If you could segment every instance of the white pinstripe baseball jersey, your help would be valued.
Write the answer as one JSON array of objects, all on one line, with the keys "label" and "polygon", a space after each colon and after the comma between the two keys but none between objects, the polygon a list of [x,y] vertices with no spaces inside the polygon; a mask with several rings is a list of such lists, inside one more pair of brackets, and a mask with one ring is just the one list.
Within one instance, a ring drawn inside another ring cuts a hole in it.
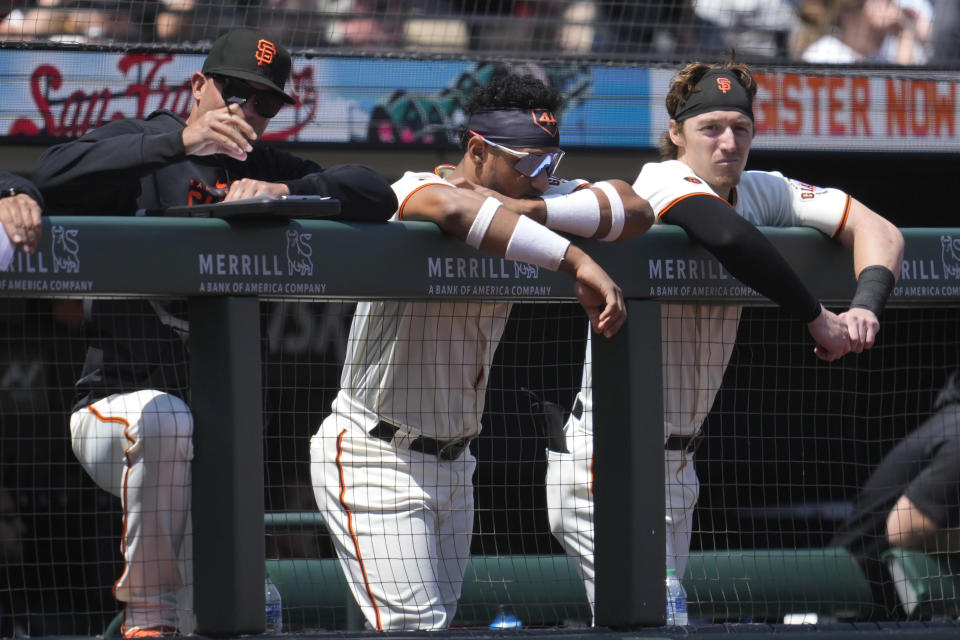
[{"label": "white pinstripe baseball jersey", "polygon": [[[489,370],[512,305],[508,302],[465,301],[461,302],[365,301],[358,303],[349,334],[346,357],[341,379],[341,390],[333,404],[335,413],[366,413],[371,423],[385,420],[414,434],[444,440],[475,436],[479,431]],[[437,184],[456,188],[441,176],[448,174],[453,168],[443,164],[433,172],[408,172],[392,185],[400,205],[391,220],[402,219],[407,198],[422,187]],[[583,181],[560,181],[551,185],[546,194],[564,194],[576,189]]]},{"label": "white pinstripe baseball jersey", "polygon": [[[735,342],[740,312],[740,306],[665,304],[661,307],[665,417],[664,435],[695,435],[708,413],[718,391]],[[834,237],[842,231],[849,210],[850,196],[836,189],[820,188],[787,178],[778,172],[746,171],[732,194],[732,204],[737,213],[755,225],[784,227],[805,226],[813,228]],[[659,163],[649,163],[644,166],[633,186],[637,193],[648,200],[658,221],[669,208],[687,196],[698,194],[720,197],[684,163],[675,160]]]}]

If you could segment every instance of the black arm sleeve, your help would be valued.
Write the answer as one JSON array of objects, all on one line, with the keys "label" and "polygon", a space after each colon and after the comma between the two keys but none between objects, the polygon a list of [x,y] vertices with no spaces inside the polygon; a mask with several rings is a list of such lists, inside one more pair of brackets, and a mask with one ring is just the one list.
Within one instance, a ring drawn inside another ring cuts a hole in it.
[{"label": "black arm sleeve", "polygon": [[692,238],[718,259],[730,274],[768,298],[792,315],[806,323],[812,322],[820,313],[820,304],[769,240],[752,224],[737,214],[734,209],[718,198],[710,195],[695,195],[679,201],[661,216],[663,222],[679,226]]}]

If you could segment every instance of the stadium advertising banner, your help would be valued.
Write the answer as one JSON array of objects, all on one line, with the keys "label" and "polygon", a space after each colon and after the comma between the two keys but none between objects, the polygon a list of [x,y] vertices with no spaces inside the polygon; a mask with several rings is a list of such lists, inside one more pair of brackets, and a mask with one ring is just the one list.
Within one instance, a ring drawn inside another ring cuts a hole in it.
[{"label": "stadium advertising banner", "polygon": [[[473,89],[506,72],[531,72],[558,89],[567,100],[562,118],[564,147],[654,148],[668,121],[662,101],[674,70],[568,64],[546,65],[487,62],[356,58],[300,58],[295,61],[287,87],[298,103],[282,109],[268,129],[266,139],[308,143],[453,144],[463,119],[462,104]],[[841,70],[834,74],[773,71],[757,74],[759,89],[755,109],[759,133],[755,148],[937,152],[960,150],[956,127],[958,78],[945,74],[904,75],[858,74]],[[105,122],[122,117],[142,117],[161,107],[185,116],[191,105],[189,78],[202,64],[204,56],[193,54],[0,50],[0,71],[4,80],[4,100],[0,110],[0,137],[74,138]]]},{"label": "stadium advertising banner", "polygon": [[[645,69],[590,68],[576,65],[513,65],[459,61],[424,61],[345,58],[295,59],[287,90],[297,98],[297,104],[283,108],[267,130],[266,139],[311,143],[455,144],[457,127],[463,122],[461,105],[475,87],[511,70],[533,73],[559,90],[565,97],[563,140],[567,146],[645,146],[649,141],[647,112],[636,108],[636,96],[646,94],[648,73]],[[0,51],[0,73],[4,79],[4,101],[0,111],[0,136],[76,137],[109,120],[125,117],[143,117],[160,107],[185,116],[191,107],[190,76],[203,65],[202,54],[9,51]]]},{"label": "stadium advertising banner", "polygon": [[[960,149],[960,141],[957,137],[958,103],[956,74],[926,73],[913,78],[900,71],[895,75],[867,74],[857,75],[848,71],[833,73],[770,71],[756,74],[758,90],[754,106],[758,135],[753,146],[758,149],[810,150],[951,152]],[[651,70],[651,88],[656,96],[665,96],[673,71]],[[666,130],[668,119],[661,100],[651,117],[656,131]]]}]

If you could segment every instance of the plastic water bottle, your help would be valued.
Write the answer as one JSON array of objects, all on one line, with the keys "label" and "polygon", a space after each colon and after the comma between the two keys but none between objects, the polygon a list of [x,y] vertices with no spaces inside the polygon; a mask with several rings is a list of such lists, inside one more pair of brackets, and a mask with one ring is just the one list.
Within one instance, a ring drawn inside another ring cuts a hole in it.
[{"label": "plastic water bottle", "polygon": [[494,620],[490,623],[489,628],[494,629],[511,629],[522,628],[522,623],[510,608],[502,606],[499,606],[496,614]]},{"label": "plastic water bottle", "polygon": [[681,582],[676,575],[676,570],[671,568],[666,571],[666,626],[688,625],[687,602],[687,596],[684,588]]},{"label": "plastic water bottle", "polygon": [[282,605],[281,596],[279,591],[268,575],[265,577],[265,633],[270,634],[278,634],[282,632]]}]

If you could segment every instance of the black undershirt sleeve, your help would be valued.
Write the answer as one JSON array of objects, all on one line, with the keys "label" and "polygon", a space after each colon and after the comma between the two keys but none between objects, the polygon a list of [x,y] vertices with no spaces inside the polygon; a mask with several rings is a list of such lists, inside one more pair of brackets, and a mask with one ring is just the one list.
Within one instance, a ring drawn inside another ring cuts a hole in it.
[{"label": "black undershirt sleeve", "polygon": [[704,194],[690,196],[676,203],[661,216],[662,222],[679,226],[685,230],[690,238],[701,245],[721,262],[725,269],[736,278],[771,300],[798,319],[808,323],[817,318],[821,311],[820,303],[804,284],[779,252],[759,229],[736,213],[732,207],[715,196]]}]

